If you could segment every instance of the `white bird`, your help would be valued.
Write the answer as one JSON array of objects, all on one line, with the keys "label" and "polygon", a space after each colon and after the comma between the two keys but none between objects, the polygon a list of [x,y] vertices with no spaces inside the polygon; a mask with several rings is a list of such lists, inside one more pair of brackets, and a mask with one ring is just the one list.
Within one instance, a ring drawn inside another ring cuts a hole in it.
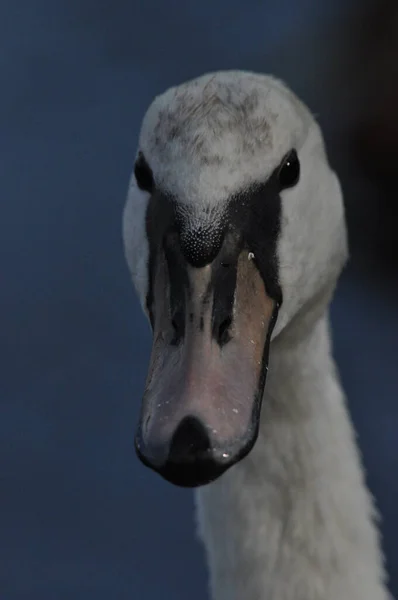
[{"label": "white bird", "polygon": [[329,305],[337,279],[348,256],[343,202],[339,181],[328,163],[321,132],[310,112],[284,84],[270,76],[233,71],[205,75],[165,92],[154,100],[143,119],[137,156],[124,214],[123,232],[126,256],[141,303],[153,329],[153,350],[135,445],[140,459],[174,484],[196,487],[198,525],[208,557],[211,593],[214,600],[387,600],[388,595],[373,502],[366,485],[353,429],[331,352]]}]

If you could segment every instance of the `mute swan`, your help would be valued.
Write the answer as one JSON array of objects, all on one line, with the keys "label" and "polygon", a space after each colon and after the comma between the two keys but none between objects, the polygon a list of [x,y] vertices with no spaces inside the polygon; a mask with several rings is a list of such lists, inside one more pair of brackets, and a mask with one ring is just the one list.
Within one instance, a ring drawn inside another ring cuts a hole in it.
[{"label": "mute swan", "polygon": [[213,600],[387,600],[388,595],[372,500],[367,490],[352,427],[331,353],[328,307],[337,279],[348,255],[341,187],[328,162],[320,129],[305,106],[280,81],[268,76],[232,71],[206,75],[169,90],[154,100],[143,120],[137,156],[124,213],[123,230],[126,257],[139,298],[153,328],[153,348],[136,441],[137,453],[142,461],[175,485],[196,487],[199,532],[205,544],[210,571]]}]

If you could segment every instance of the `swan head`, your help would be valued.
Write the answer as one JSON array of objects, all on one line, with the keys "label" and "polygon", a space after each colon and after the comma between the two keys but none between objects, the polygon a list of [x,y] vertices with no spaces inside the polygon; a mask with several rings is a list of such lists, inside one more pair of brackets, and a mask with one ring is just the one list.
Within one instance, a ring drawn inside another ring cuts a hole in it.
[{"label": "swan head", "polygon": [[123,232],[126,257],[141,304],[150,321],[153,333],[153,347],[135,446],[140,459],[172,483],[183,486],[198,486],[211,482],[250,452],[256,440],[272,340],[291,337],[320,312],[324,311],[347,254],[343,204],[338,180],[329,166],[320,129],[306,107],[278,80],[264,75],[231,71],[206,75],[169,90],[154,100],[144,117],[123,220]]}]

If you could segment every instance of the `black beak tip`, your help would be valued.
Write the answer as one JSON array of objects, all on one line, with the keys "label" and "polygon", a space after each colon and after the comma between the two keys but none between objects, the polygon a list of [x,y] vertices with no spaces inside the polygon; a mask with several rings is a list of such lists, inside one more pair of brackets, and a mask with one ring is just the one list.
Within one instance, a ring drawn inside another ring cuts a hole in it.
[{"label": "black beak tip", "polygon": [[191,463],[181,464],[168,462],[163,468],[158,469],[158,473],[168,482],[176,486],[186,488],[194,488],[206,485],[216,480],[222,475],[226,468],[209,459],[208,461],[202,461],[195,463]]},{"label": "black beak tip", "polygon": [[214,481],[224,473],[231,465],[221,464],[211,458],[206,459],[176,462],[169,460],[161,464],[148,457],[146,453],[141,451],[142,445],[136,441],[135,446],[136,455],[145,466],[158,473],[163,478],[170,483],[178,487],[191,488],[199,487],[210,483]]},{"label": "black beak tip", "polygon": [[137,433],[135,440],[135,448],[138,457],[143,464],[159,474],[170,483],[180,487],[193,488],[206,485],[218,479],[222,474],[248,454],[256,440],[256,435],[247,440],[232,452],[223,452],[219,449],[214,450],[211,446],[206,430],[199,420],[194,417],[186,417],[177,428],[170,443],[157,444],[152,447],[144,442],[141,429]]}]

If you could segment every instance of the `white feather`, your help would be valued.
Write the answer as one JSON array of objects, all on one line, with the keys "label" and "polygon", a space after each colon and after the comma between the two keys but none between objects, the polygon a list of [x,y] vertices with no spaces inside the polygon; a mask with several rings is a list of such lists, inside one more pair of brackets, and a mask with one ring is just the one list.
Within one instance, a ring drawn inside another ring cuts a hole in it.
[{"label": "white feather", "polygon": [[[348,254],[342,197],[339,182],[328,163],[320,129],[308,110],[281,82],[269,76],[233,71],[209,74],[167,91],[153,102],[144,118],[139,144],[154,174],[156,185],[175,195],[194,220],[205,210],[220,211],[230,197],[259,181],[264,181],[291,148],[296,148],[302,166],[299,185],[283,193],[281,233],[277,248],[283,303],[273,335],[259,438],[251,454],[214,483],[197,491],[199,529],[207,549],[213,600],[384,600],[388,597],[372,501],[367,491],[351,424],[331,354],[328,324],[328,305],[339,274]],[[149,196],[139,190],[132,179],[124,216],[124,236],[127,260],[144,309],[147,286],[148,245],[144,220]]]}]

